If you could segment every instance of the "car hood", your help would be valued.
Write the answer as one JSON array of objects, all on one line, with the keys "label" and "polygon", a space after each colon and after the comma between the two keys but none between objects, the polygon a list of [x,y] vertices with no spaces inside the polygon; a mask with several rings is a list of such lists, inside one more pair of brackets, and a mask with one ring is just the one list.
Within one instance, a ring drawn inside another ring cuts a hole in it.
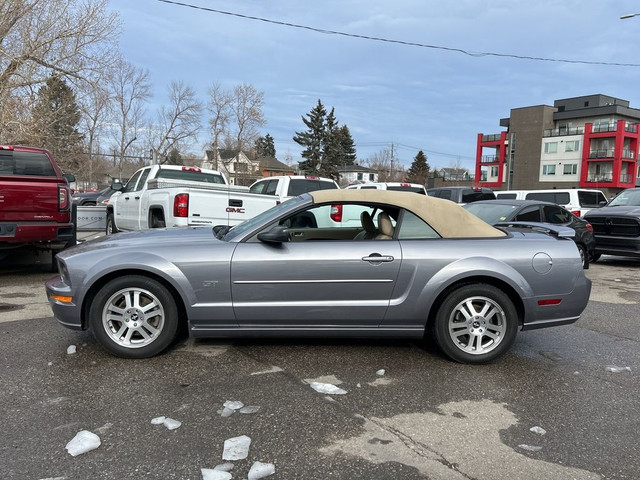
[{"label": "car hood", "polygon": [[180,248],[202,242],[208,243],[212,245],[223,243],[215,238],[211,227],[193,227],[189,228],[176,228],[156,229],[140,231],[123,232],[89,241],[64,250],[57,255],[63,259],[79,254],[100,250],[119,248],[135,248],[148,250],[161,245],[165,247],[174,244]]},{"label": "car hood", "polygon": [[584,217],[587,221],[589,217],[614,216],[631,216],[636,217],[640,216],[640,206],[617,206],[609,207],[605,206],[589,211]]}]

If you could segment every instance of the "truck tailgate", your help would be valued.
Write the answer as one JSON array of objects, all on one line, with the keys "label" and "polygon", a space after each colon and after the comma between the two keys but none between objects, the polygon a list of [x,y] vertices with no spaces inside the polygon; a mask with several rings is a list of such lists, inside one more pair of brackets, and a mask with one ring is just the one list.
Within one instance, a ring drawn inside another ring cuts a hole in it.
[{"label": "truck tailgate", "polygon": [[0,221],[18,221],[25,222],[52,221],[63,222],[68,220],[68,212],[64,213],[58,211],[58,179],[51,177],[20,177],[15,175],[10,177],[0,176]]}]

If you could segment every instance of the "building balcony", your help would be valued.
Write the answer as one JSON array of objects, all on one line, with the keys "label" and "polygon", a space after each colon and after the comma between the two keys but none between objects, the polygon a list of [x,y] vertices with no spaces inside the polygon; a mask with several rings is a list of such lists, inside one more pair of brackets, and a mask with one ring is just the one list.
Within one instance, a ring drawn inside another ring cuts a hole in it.
[{"label": "building balcony", "polygon": [[635,154],[633,151],[627,150],[623,150],[622,154],[622,158],[627,159],[635,159]]},{"label": "building balcony", "polygon": [[548,129],[543,131],[543,137],[551,137],[573,135],[579,135],[584,134],[584,127],[574,127],[570,128],[566,127],[562,127],[560,128],[552,129]]},{"label": "building balcony", "polygon": [[613,158],[614,156],[614,150],[612,149],[606,149],[602,150],[593,150],[589,152],[589,157],[590,159],[595,158]]},{"label": "building balcony", "polygon": [[633,182],[632,175],[626,174],[621,174],[620,177],[620,183],[631,183]]},{"label": "building balcony", "polygon": [[587,179],[587,183],[611,183],[613,180],[612,174],[596,175],[592,175],[590,173]]},{"label": "building balcony", "polygon": [[481,163],[484,164],[493,164],[500,163],[500,158],[496,155],[486,155],[481,157]]},{"label": "building balcony", "polygon": [[482,142],[491,142],[500,141],[501,139],[501,134],[493,134],[489,135],[483,135],[482,138]]}]

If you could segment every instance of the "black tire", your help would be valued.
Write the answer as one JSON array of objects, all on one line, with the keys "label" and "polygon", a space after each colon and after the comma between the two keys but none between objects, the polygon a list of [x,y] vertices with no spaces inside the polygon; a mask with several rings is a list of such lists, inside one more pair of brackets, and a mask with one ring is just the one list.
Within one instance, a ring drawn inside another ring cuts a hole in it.
[{"label": "black tire", "polygon": [[602,254],[597,253],[593,253],[595,254],[591,255],[590,261],[593,263],[597,262],[600,259],[601,255]]},{"label": "black tire", "polygon": [[583,269],[588,269],[589,267],[589,256],[584,245],[577,243],[576,245],[580,254],[583,266]]},{"label": "black tire", "polygon": [[108,235],[118,233],[118,230],[115,224],[114,215],[112,211],[110,211],[107,215],[105,232],[107,236]]},{"label": "black tire", "polygon": [[[109,353],[122,358],[146,358],[154,356],[162,352],[172,344],[178,333],[179,320],[176,302],[167,288],[158,281],[144,276],[130,275],[112,280],[102,287],[91,303],[88,318],[89,328],[97,340]],[[126,307],[127,296],[131,307]]]},{"label": "black tire", "polygon": [[[491,362],[505,353],[514,343],[518,327],[517,311],[509,297],[498,288],[487,284],[463,285],[449,293],[440,306],[435,319],[434,332],[435,340],[442,351],[450,358],[460,363],[477,364]],[[488,313],[482,314],[484,308],[489,308]],[[468,318],[461,313],[462,309],[466,311]],[[468,305],[473,305],[473,311],[469,311]]]}]

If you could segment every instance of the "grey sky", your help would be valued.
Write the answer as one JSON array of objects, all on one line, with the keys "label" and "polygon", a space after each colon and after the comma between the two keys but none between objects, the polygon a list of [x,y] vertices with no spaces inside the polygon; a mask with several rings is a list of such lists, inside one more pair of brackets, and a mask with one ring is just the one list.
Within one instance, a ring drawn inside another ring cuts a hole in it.
[{"label": "grey sky", "polygon": [[[640,67],[602,66],[471,55],[437,49],[416,47],[319,33],[163,3],[153,0],[111,0],[112,7],[119,12],[123,22],[121,48],[126,59],[150,70],[157,105],[165,101],[167,88],[171,80],[182,80],[193,87],[205,102],[207,89],[214,81],[227,88],[246,82],[265,92],[265,116],[268,123],[262,130],[275,138],[278,158],[283,159],[288,152],[298,161],[300,148],[292,139],[295,131],[305,129],[301,119],[320,99],[327,108],[334,107],[339,123],[349,125],[360,160],[394,143],[398,160],[408,167],[419,148],[426,152],[431,166],[445,167],[460,162],[463,167],[473,168],[477,133],[499,133],[499,119],[509,116],[510,108],[553,103],[555,99],[600,93],[630,100],[632,107],[640,108]],[[514,0],[471,1],[347,0],[320,0],[313,2],[286,0],[180,0],[193,5],[328,30],[466,50],[558,59],[640,64],[640,17],[620,20],[621,15],[640,12],[640,2],[628,0],[605,1],[543,0],[537,2]],[[204,133],[201,138],[203,145],[209,137]]]}]

